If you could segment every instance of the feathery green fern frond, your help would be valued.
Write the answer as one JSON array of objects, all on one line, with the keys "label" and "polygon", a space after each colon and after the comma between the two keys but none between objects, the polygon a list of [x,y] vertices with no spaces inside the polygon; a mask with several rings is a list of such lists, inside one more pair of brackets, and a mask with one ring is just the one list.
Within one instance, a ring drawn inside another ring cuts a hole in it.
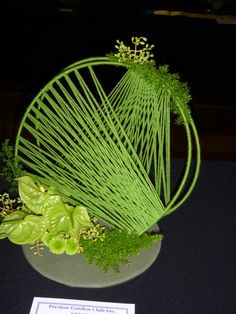
[{"label": "feathery green fern frond", "polygon": [[17,184],[18,186],[16,179],[17,178],[22,175],[23,171],[23,170],[17,158],[14,153],[14,146],[10,145],[10,140],[6,139],[2,144],[0,152],[0,158],[2,165],[0,170],[0,174],[10,185],[10,189],[13,190],[17,190]]},{"label": "feathery green fern frond", "polygon": [[89,241],[85,239],[81,238],[81,244],[84,249],[83,253],[82,253],[89,263],[90,264],[94,264],[104,272],[109,272],[107,271],[112,270],[119,274],[121,265],[129,265],[129,259],[131,256],[139,254],[142,249],[146,249],[150,247],[155,241],[159,241],[163,239],[163,237],[161,233],[151,234],[145,233],[140,236],[134,233],[129,233],[125,230],[118,230],[114,229],[109,231],[107,231],[104,239],[95,241]]}]

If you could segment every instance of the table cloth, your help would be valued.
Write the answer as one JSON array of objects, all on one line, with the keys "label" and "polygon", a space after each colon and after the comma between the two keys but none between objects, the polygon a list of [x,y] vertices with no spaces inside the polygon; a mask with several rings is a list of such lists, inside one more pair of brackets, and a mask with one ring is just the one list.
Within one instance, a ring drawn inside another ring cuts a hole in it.
[{"label": "table cloth", "polygon": [[[0,314],[25,314],[29,313],[32,302],[34,296],[43,297],[68,298],[74,299],[128,303],[136,303],[136,314],[224,314],[236,314],[236,191],[235,187],[236,179],[236,163],[221,161],[203,161],[201,166],[200,177],[192,194],[180,209],[160,221],[159,226],[164,234],[164,238],[159,256],[153,265],[144,273],[132,280],[122,284],[107,288],[100,289],[96,288],[89,289],[69,287],[50,280],[37,273],[26,260],[22,252],[21,246],[13,245],[7,240],[0,240]],[[5,182],[1,179],[0,184],[1,192],[6,187]],[[174,168],[178,168],[182,161],[176,159]]]}]

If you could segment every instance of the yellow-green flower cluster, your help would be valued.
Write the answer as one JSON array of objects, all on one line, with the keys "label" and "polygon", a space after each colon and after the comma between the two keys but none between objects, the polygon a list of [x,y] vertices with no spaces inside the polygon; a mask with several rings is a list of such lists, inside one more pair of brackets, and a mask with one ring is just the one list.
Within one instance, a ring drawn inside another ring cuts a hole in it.
[{"label": "yellow-green flower cluster", "polygon": [[114,46],[118,49],[118,52],[113,56],[117,57],[119,62],[132,61],[136,63],[142,64],[151,60],[149,59],[154,57],[153,53],[151,51],[155,45],[151,45],[147,44],[147,38],[145,37],[132,37],[131,40],[134,46],[132,50],[131,47],[127,46],[121,41],[117,40],[117,45]]},{"label": "yellow-green flower cluster", "polygon": [[95,224],[93,228],[82,230],[81,234],[85,240],[89,240],[94,241],[100,240],[103,241],[105,237],[105,233],[106,227],[99,225],[101,224],[97,224],[99,223]]},{"label": "yellow-green flower cluster", "polygon": [[0,194],[0,214],[3,216],[10,214],[14,210],[16,210],[23,207],[24,205],[20,198],[14,199],[11,198],[9,194],[9,193],[4,192],[6,193]]}]

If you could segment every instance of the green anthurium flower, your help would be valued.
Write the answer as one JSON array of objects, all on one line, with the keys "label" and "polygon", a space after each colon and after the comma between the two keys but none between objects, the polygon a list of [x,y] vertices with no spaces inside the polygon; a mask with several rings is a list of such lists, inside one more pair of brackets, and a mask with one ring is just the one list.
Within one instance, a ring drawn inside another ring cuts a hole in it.
[{"label": "green anthurium flower", "polygon": [[93,227],[93,223],[91,221],[87,211],[85,207],[81,206],[77,206],[75,207],[64,204],[62,201],[57,203],[54,207],[46,211],[45,216],[48,222],[48,230],[51,234],[55,235],[61,232],[65,232],[71,235],[77,235],[80,231],[80,230],[89,228]]},{"label": "green anthurium flower", "polygon": [[59,210],[60,208],[64,208],[64,205],[62,200],[60,196],[56,195],[52,195],[52,190],[49,191],[45,190],[43,186],[39,186],[34,182],[32,178],[28,176],[23,176],[25,177],[21,177],[18,179],[19,189],[19,193],[20,197],[26,205],[28,209],[30,209],[33,213],[38,214],[44,214],[45,212],[49,212],[54,209]]},{"label": "green anthurium flower", "polygon": [[[86,208],[82,206],[78,206],[74,207],[64,203],[61,197],[57,195],[52,194],[53,190],[47,190],[42,186],[36,185],[32,178],[28,176],[18,178],[19,184],[19,193],[20,197],[26,205],[27,209],[34,213],[38,215],[43,215],[44,219],[44,223],[47,227],[47,231],[50,235],[54,237],[63,232],[69,235],[77,236],[79,232],[83,229],[91,228],[94,226],[90,219]],[[25,226],[25,236],[27,231],[28,226]],[[15,234],[10,236],[15,240]],[[22,238],[19,239],[22,241]]]},{"label": "green anthurium flower", "polygon": [[[47,226],[45,222],[45,218],[42,216],[38,216],[30,214],[25,214],[21,212],[15,212],[9,215],[8,215],[6,223],[1,224],[4,225],[9,226],[8,231],[8,237],[10,241],[16,244],[32,244],[37,240],[41,238],[45,231]],[[18,220],[15,219],[18,218]]]},{"label": "green anthurium flower", "polygon": [[6,238],[7,238],[7,234],[1,232],[1,229],[0,232],[0,240]]},{"label": "green anthurium flower", "polygon": [[26,213],[20,211],[16,211],[7,215],[3,220],[0,226],[0,230],[1,238],[8,237],[8,235],[12,233],[18,226],[21,221],[23,220],[26,215]]},{"label": "green anthurium flower", "polygon": [[71,219],[71,228],[75,234],[78,234],[80,230],[94,227],[94,226],[90,219],[89,215],[85,207],[83,206],[75,206],[77,207],[73,208],[73,211]]},{"label": "green anthurium flower", "polygon": [[67,209],[65,205],[62,201],[61,199],[56,203],[55,203],[53,207],[48,208],[46,212],[45,213],[45,218],[47,219],[48,225],[48,231],[53,235],[55,235],[61,232],[68,232],[70,220],[70,213]]},{"label": "green anthurium flower", "polygon": [[33,212],[37,214],[43,214],[45,209],[45,205],[47,205],[49,196],[45,191],[43,187],[41,186],[37,186],[31,177],[27,176],[23,176],[23,177],[18,178],[18,185],[19,195],[20,197],[29,209]]}]

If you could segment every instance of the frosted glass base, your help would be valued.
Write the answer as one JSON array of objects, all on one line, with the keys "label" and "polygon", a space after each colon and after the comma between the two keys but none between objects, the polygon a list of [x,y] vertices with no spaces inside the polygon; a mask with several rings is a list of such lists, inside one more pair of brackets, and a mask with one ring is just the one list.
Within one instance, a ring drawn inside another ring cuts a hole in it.
[{"label": "frosted glass base", "polygon": [[45,277],[62,284],[73,287],[96,288],[100,288],[112,286],[123,283],[136,277],[141,274],[153,264],[159,254],[161,246],[161,241],[157,241],[148,249],[142,250],[139,255],[132,256],[129,260],[129,265],[120,267],[121,272],[117,274],[112,271],[104,273],[94,265],[89,265],[86,259],[79,255],[69,256],[65,254],[60,255],[52,254],[46,247],[43,251],[43,256],[34,255],[29,245],[23,245],[23,252],[27,260],[35,270]]}]

